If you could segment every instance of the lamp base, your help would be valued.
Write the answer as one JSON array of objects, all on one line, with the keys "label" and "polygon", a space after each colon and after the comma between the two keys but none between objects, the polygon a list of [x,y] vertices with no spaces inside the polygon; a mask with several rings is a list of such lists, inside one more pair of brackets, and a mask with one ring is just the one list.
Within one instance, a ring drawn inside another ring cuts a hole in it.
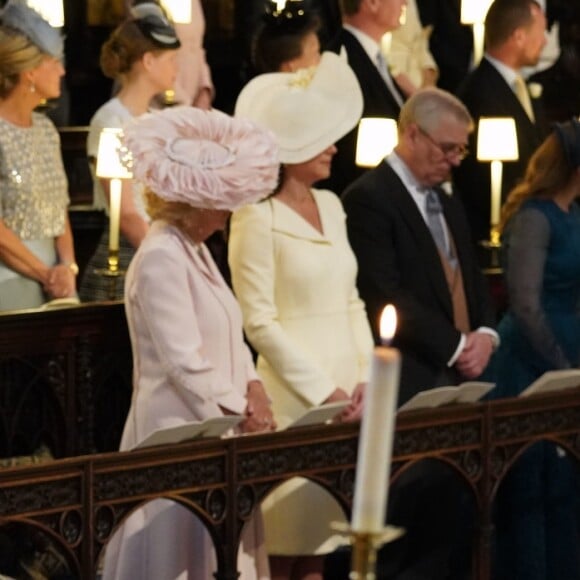
[{"label": "lamp base", "polygon": [[353,530],[349,524],[345,524],[341,522],[333,522],[330,527],[339,533],[348,537],[353,547],[351,566],[351,571],[349,575],[349,580],[375,580],[376,576],[376,565],[377,551],[383,544],[391,542],[402,536],[406,532],[403,528],[392,526],[387,526],[378,532],[361,532]]},{"label": "lamp base", "polygon": [[107,292],[108,296],[110,300],[115,300],[117,296],[118,281],[124,277],[126,273],[125,269],[124,271],[117,268],[114,269],[109,266],[108,268],[95,269],[94,273],[100,276],[102,276],[108,279]]},{"label": "lamp base", "polygon": [[502,246],[499,231],[497,226],[492,226],[490,230],[490,236],[488,240],[482,240],[478,243],[484,250],[482,264],[481,263],[482,268],[486,274],[501,274],[502,272],[500,257],[500,251]]}]

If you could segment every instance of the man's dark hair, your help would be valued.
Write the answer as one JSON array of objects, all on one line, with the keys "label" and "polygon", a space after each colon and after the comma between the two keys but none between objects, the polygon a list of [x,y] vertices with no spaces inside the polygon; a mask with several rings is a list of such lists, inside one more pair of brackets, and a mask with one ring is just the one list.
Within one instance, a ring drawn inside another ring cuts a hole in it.
[{"label": "man's dark hair", "polygon": [[498,47],[506,42],[516,29],[529,26],[533,21],[532,6],[540,7],[538,3],[534,0],[495,0],[491,5],[487,13],[485,21],[485,43],[487,49],[493,49]]}]

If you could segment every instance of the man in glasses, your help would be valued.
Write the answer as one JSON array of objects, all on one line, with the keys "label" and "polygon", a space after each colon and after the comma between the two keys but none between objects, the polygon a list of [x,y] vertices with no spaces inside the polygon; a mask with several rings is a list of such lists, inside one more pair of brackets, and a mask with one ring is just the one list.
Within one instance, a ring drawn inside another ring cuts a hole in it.
[{"label": "man in glasses", "polygon": [[469,113],[459,100],[441,89],[430,88],[417,92],[403,106],[399,119],[399,145],[381,164],[358,179],[346,190],[343,200],[347,216],[348,235],[359,264],[358,284],[377,342],[380,312],[386,303],[393,303],[398,310],[400,323],[394,342],[404,353],[399,402],[403,403],[421,390],[444,385],[450,385],[479,376],[486,367],[497,337],[492,329],[494,317],[484,281],[476,263],[468,224],[459,202],[445,194],[438,186],[448,179],[451,170],[459,165],[467,153],[468,136],[474,124]]},{"label": "man in glasses", "polygon": [[[399,324],[393,344],[403,352],[399,404],[404,403],[419,391],[476,378],[484,371],[498,339],[493,329],[494,317],[484,280],[477,265],[468,224],[459,201],[443,192],[439,185],[448,179],[451,169],[458,166],[467,154],[468,137],[473,125],[470,114],[461,102],[448,92],[429,87],[416,93],[403,105],[399,119],[399,143],[392,154],[353,183],[343,195],[349,239],[358,260],[358,284],[377,342],[380,312],[388,302],[397,308]],[[456,551],[459,537],[470,537],[459,528],[462,492],[444,467],[421,462],[400,477],[390,491],[388,523],[403,526],[407,531],[402,539],[385,548],[379,560],[379,579],[412,578],[431,580],[453,578],[462,564],[469,570],[469,562],[461,559]],[[460,552],[469,559],[469,549]]]}]

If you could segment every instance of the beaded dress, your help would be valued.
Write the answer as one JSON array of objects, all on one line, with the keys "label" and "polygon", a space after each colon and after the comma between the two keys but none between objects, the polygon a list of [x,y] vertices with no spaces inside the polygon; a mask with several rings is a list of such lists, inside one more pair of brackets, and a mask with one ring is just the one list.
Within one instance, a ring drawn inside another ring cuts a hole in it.
[{"label": "beaded dress", "polygon": [[[55,238],[63,234],[65,229],[67,207],[69,203],[67,179],[62,161],[59,136],[52,122],[42,114],[33,113],[31,127],[19,127],[0,118],[0,218],[40,260],[50,267],[57,262]],[[22,275],[10,268],[0,258],[0,311],[13,309],[38,307],[47,300],[40,283]]]}]

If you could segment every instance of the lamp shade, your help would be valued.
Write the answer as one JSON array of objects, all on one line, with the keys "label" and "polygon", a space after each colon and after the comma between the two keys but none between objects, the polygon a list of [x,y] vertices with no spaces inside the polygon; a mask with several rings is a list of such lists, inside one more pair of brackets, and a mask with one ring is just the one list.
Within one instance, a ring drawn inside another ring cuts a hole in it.
[{"label": "lamp shade", "polygon": [[390,118],[362,118],[359,124],[357,138],[356,157],[355,161],[358,166],[365,167],[375,167],[387,155],[391,152],[398,142],[397,125],[395,120]]},{"label": "lamp shade", "polygon": [[161,3],[168,13],[174,23],[188,24],[192,22],[191,1],[189,0],[162,0]]},{"label": "lamp shade", "polygon": [[64,26],[64,17],[63,0],[27,0],[27,4],[36,11],[54,28],[60,28]]},{"label": "lamp shade", "polygon": [[514,119],[509,117],[500,117],[496,118],[488,117],[482,117],[479,121],[478,128],[477,151],[477,158],[481,161],[492,161],[496,160],[505,161],[512,161],[517,160],[519,155],[516,128]]},{"label": "lamp shade", "polygon": [[484,23],[486,15],[493,0],[461,0],[461,14],[460,19],[462,24],[469,24]]},{"label": "lamp shade", "polygon": [[127,149],[123,144],[121,140],[123,134],[121,129],[113,128],[106,128],[101,131],[99,142],[96,169],[96,173],[97,177],[111,179],[127,179],[133,177],[130,168],[130,155]]}]

